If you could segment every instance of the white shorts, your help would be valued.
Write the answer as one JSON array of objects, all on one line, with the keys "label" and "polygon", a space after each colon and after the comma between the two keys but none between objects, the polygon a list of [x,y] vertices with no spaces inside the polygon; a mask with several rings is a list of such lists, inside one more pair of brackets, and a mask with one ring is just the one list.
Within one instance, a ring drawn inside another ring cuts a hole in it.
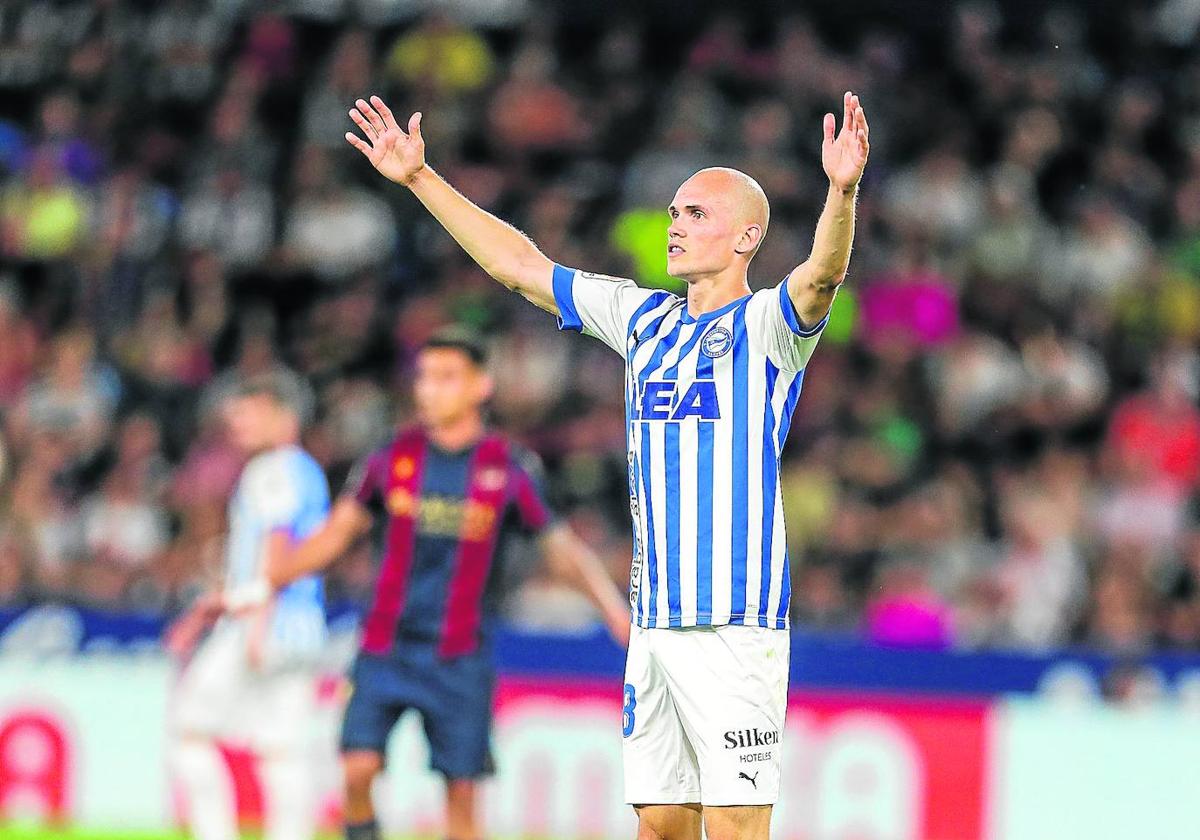
[{"label": "white shorts", "polygon": [[623,725],[624,742],[623,757],[626,801],[632,805],[697,803],[715,806],[775,804],[780,787],[781,743],[786,710],[791,636],[787,631],[749,626],[728,626],[667,629],[632,628],[626,668]]},{"label": "white shorts", "polygon": [[264,753],[301,751],[307,748],[316,702],[317,682],[315,669],[298,667],[255,670],[248,661],[245,633],[234,623],[221,623],[204,641],[184,670],[175,690],[172,706],[172,721],[175,734],[181,736],[203,736]]}]

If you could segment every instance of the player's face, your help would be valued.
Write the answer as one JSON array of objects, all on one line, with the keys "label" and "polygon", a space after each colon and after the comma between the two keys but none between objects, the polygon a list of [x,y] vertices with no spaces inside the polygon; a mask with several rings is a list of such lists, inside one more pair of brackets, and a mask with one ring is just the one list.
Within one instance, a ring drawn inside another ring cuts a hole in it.
[{"label": "player's face", "polygon": [[668,210],[672,220],[668,230],[667,271],[670,276],[689,281],[724,271],[733,261],[736,255],[735,248],[744,229],[736,224],[735,208],[720,188],[719,178],[708,173],[699,173],[687,181],[678,189]]},{"label": "player's face", "polygon": [[480,411],[483,404],[490,396],[491,382],[485,371],[476,366],[465,352],[453,348],[430,348],[422,351],[417,360],[414,391],[416,406],[421,422],[428,426],[441,426],[460,421]]},{"label": "player's face", "polygon": [[250,394],[236,397],[229,402],[225,410],[225,419],[230,437],[235,446],[246,453],[254,453],[270,448],[274,443],[281,410],[269,396],[264,394]]}]

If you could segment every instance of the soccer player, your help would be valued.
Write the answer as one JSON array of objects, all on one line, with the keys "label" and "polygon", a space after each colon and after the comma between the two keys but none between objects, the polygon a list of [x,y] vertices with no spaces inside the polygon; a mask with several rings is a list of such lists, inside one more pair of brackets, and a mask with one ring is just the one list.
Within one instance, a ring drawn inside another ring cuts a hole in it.
[{"label": "soccer player", "polygon": [[824,115],[822,161],[829,185],[810,255],[774,287],[752,294],[747,269],[768,228],[769,206],[761,187],[746,174],[726,168],[702,169],[682,184],[667,208],[671,221],[664,253],[669,273],[686,282],[686,297],[638,287],[634,282],[557,266],[520,232],[468,201],[426,164],[420,112],[411,115],[405,132],[380,97],[357,101],[349,115],[365,136],[345,135],[382,175],[408,188],[489,275],[560,318],[560,327],[597,337],[625,358],[628,462],[635,551],[631,588],[634,625],[627,658],[623,732],[626,799],[639,813],[639,839],[694,840],[702,823],[713,840],[768,837],[771,807],[777,799],[789,663],[789,572],[779,480],[779,459],[806,367],[849,264],[857,188],[868,157],[868,125],[857,95],[845,93],[840,132],[833,114]]},{"label": "soccer player", "polygon": [[446,835],[453,840],[479,840],[482,836],[476,804],[477,780],[491,772],[490,737],[494,675],[489,641],[497,610],[505,543],[518,532],[534,535],[547,559],[592,598],[617,641],[626,645],[630,633],[629,606],[586,545],[567,526],[554,523],[540,491],[540,470],[534,456],[486,427],[482,410],[493,389],[482,345],[465,333],[443,332],[428,340],[417,355],[414,391],[419,424],[400,431],[394,440],[355,468],[327,523],[296,550],[273,561],[269,575],[276,586],[330,564],[374,524],[380,525],[382,559],[374,599],[364,623],[361,649],[352,670],[352,693],[344,717],[341,746],[346,788],[345,820],[347,840],[379,840],[371,796],[372,783],[383,767],[388,735],[406,709],[419,710],[429,743],[432,768],[446,778]]},{"label": "soccer player", "polygon": [[299,446],[301,425],[311,412],[311,395],[302,381],[283,371],[246,380],[230,400],[224,412],[233,442],[251,457],[242,472],[230,503],[225,591],[205,598],[168,633],[168,647],[185,656],[214,618],[225,612],[184,669],[172,703],[172,764],[184,794],[189,825],[196,840],[236,840],[239,835],[230,774],[218,750],[217,741],[252,748],[259,757],[266,802],[265,831],[266,840],[307,840],[315,835],[314,770],[308,736],[316,692],[315,670],[327,637],[321,578],[306,575],[268,599],[248,597],[248,593],[265,591],[265,564],[322,525],[329,511],[329,493],[323,469]]}]

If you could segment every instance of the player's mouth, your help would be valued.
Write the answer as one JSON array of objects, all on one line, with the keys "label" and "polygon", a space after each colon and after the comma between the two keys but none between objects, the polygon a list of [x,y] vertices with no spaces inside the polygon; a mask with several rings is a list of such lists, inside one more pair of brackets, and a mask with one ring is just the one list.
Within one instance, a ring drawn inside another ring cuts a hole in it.
[{"label": "player's mouth", "polygon": [[684,253],[684,249],[676,244],[672,243],[668,245],[667,252],[668,258]]}]

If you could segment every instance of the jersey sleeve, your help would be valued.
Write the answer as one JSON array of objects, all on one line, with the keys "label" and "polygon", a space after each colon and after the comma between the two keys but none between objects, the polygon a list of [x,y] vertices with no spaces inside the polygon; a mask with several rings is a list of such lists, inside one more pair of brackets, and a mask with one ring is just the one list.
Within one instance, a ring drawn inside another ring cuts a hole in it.
[{"label": "jersey sleeve", "polygon": [[560,313],[559,328],[579,332],[598,338],[615,351],[625,357],[632,322],[640,314],[676,297],[665,291],[641,288],[631,280],[606,276],[555,265],[553,276],[554,297]]},{"label": "jersey sleeve", "polygon": [[545,487],[544,469],[540,460],[534,453],[518,448],[514,453],[512,471],[512,500],[517,512],[522,529],[529,533],[540,534],[549,528],[556,518],[548,502]]},{"label": "jersey sleeve", "polygon": [[805,328],[801,323],[792,301],[787,292],[787,277],[776,286],[756,292],[746,306],[747,329],[751,341],[761,347],[772,362],[781,369],[791,371],[800,371],[806,366],[828,321],[828,315],[810,328]]},{"label": "jersey sleeve", "polygon": [[269,531],[285,530],[293,534],[304,507],[302,489],[298,485],[292,463],[286,458],[275,455],[252,465],[246,488],[251,500],[252,508],[264,528]]},{"label": "jersey sleeve", "polygon": [[304,500],[293,524],[293,532],[296,539],[304,539],[316,531],[327,520],[330,504],[327,477],[318,463],[310,456],[305,454],[298,463],[297,485]]},{"label": "jersey sleeve", "polygon": [[351,469],[342,490],[342,496],[352,498],[362,506],[369,507],[383,495],[386,476],[386,462],[387,450],[383,449],[372,453],[358,461]]}]

